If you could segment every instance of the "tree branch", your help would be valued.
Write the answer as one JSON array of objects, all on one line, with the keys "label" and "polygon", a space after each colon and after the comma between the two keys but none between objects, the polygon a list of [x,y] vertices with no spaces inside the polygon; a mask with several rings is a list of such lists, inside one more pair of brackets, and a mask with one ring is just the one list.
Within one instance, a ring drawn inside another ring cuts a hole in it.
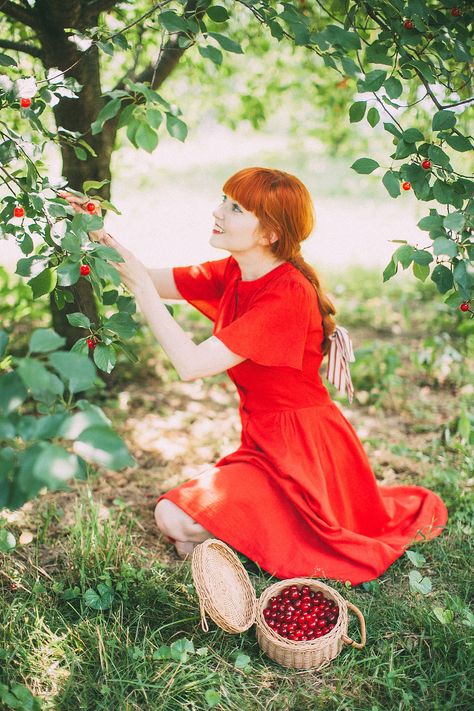
[{"label": "tree branch", "polygon": [[39,29],[40,24],[34,13],[8,0],[0,1],[0,11],[12,19],[16,20],[34,29]]},{"label": "tree branch", "polygon": [[[160,46],[160,50],[157,62],[149,64],[134,80],[139,83],[150,82],[150,88],[156,90],[172,72],[178,64],[182,56],[187,48],[179,47],[179,37],[187,35],[183,32],[178,32],[170,37],[164,48]],[[202,10],[196,11],[197,0],[188,0],[185,10],[185,15],[195,14],[196,18],[201,18],[205,12]],[[114,89],[124,89],[124,80],[121,80]],[[168,4],[163,1],[163,5]]]},{"label": "tree branch", "polygon": [[30,45],[22,43],[5,40],[0,39],[0,48],[9,49],[28,54],[34,57],[41,58],[42,54],[41,50],[37,47]]}]

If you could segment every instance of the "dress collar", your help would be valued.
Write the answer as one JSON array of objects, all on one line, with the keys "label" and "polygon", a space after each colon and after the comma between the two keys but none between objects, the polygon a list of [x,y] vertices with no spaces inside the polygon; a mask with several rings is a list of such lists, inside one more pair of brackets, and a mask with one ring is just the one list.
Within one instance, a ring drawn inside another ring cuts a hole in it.
[{"label": "dress collar", "polygon": [[239,292],[245,292],[252,291],[257,288],[259,288],[268,282],[276,276],[289,270],[295,267],[289,262],[283,262],[262,276],[256,279],[243,282],[240,268],[236,260],[234,260],[236,267],[236,274],[237,272],[236,282]]}]

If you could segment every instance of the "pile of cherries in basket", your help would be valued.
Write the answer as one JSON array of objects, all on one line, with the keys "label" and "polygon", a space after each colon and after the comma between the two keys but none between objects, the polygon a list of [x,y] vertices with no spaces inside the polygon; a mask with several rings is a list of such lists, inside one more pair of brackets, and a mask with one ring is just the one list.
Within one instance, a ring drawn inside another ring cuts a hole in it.
[{"label": "pile of cherries in basket", "polygon": [[321,591],[312,591],[308,585],[299,586],[292,585],[283,589],[280,594],[270,599],[268,605],[263,611],[264,618],[269,627],[281,636],[293,641],[306,641],[320,638],[334,628],[339,614],[339,608],[334,600],[326,598]]}]

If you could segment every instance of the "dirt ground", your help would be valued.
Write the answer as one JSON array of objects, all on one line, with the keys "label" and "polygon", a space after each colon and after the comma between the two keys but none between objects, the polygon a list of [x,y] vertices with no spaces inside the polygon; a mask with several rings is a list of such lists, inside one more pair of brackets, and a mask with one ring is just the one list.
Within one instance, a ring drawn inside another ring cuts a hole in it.
[{"label": "dirt ground", "polygon": [[[160,376],[164,365],[158,360],[151,362],[139,381],[132,381],[120,391],[114,408],[112,399],[102,406],[138,463],[138,467],[116,472],[104,470],[88,482],[95,502],[100,504],[100,520],[112,515],[118,499],[130,509],[137,524],[133,534],[136,545],[150,551],[149,564],[158,558],[162,563],[173,567],[182,563],[171,544],[162,537],[155,526],[153,511],[157,497],[162,493],[199,474],[221,457],[237,449],[240,442],[240,421],[238,411],[238,396],[231,381],[224,375],[218,377],[218,382],[202,379],[191,382],[164,382]],[[428,456],[423,456],[433,435],[452,414],[446,392],[425,387],[415,394],[407,382],[407,392],[417,405],[422,398],[425,404],[422,432],[416,430],[410,407],[401,410],[359,406],[356,401],[336,403],[354,427],[365,447],[377,479],[382,485],[419,484],[432,465]],[[49,524],[47,544],[41,544],[35,564],[50,576],[64,561],[63,541],[74,520],[79,494],[85,483],[73,481],[69,492],[46,493],[38,500],[28,503],[19,511],[8,514],[9,523],[14,525],[14,534],[26,543],[17,550],[18,558],[28,564],[32,562],[30,545],[48,507],[54,506],[63,513],[60,517],[53,516]],[[400,445],[417,453],[416,457],[391,452],[393,445]]]}]

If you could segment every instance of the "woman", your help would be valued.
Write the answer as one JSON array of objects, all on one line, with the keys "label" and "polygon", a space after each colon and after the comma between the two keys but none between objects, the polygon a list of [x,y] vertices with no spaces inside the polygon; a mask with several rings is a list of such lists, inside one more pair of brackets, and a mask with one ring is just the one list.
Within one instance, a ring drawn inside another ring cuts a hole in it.
[{"label": "woman", "polygon": [[[354,359],[348,333],[334,323],[335,308],[319,283],[317,274],[303,259],[300,248],[314,226],[313,205],[308,191],[299,179],[281,170],[248,167],[235,174],[223,185],[223,200],[214,212],[215,224],[210,244],[231,253],[226,258],[195,265],[148,271],[126,250],[104,233],[99,239],[118,250],[126,261],[117,266],[157,337],[182,378],[188,381],[227,370],[240,396],[241,440],[238,450],[222,458],[198,476],[160,495],[154,513],[159,530],[174,544],[180,557],[188,556],[198,543],[209,537],[220,538],[278,578],[309,576],[349,581],[354,585],[379,577],[413,542],[438,536],[447,522],[447,509],[436,493],[419,486],[378,486],[365,451],[355,431],[330,396],[319,374],[324,355],[329,354],[328,379],[353,398],[348,362]],[[158,299],[155,290],[164,298],[183,298],[214,322],[213,335],[198,346],[191,342]]]}]

